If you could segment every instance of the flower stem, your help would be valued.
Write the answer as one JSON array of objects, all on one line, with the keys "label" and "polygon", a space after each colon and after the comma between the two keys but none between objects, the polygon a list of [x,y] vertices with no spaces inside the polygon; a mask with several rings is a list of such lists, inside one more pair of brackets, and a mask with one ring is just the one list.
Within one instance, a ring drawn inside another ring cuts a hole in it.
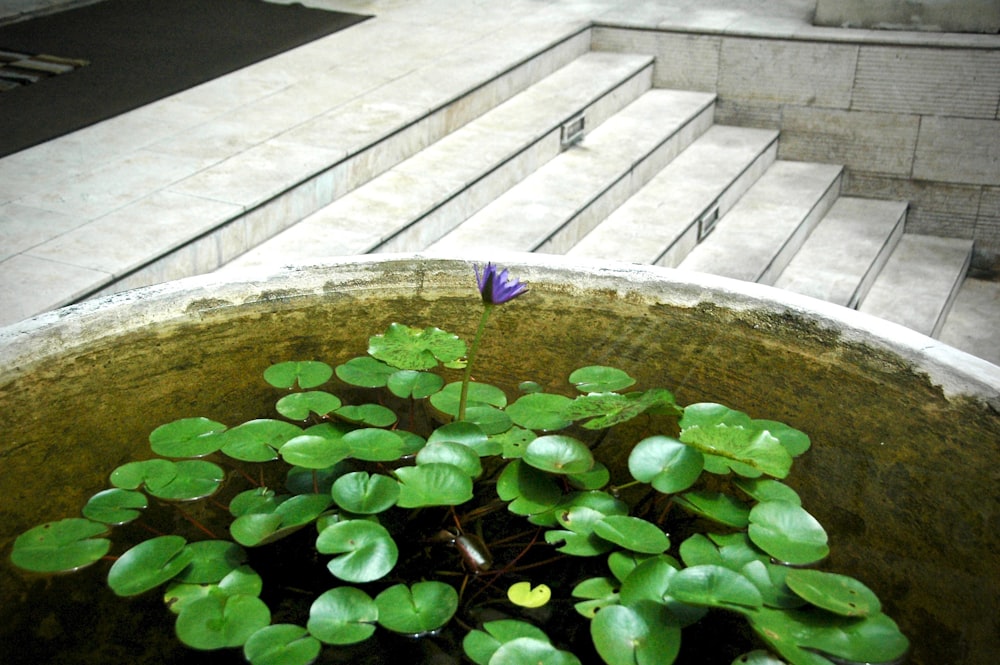
[{"label": "flower stem", "polygon": [[468,395],[468,389],[471,378],[473,365],[485,328],[493,307],[491,303],[484,303],[484,310],[469,352],[461,387],[460,399],[457,419],[461,421],[465,419]]}]

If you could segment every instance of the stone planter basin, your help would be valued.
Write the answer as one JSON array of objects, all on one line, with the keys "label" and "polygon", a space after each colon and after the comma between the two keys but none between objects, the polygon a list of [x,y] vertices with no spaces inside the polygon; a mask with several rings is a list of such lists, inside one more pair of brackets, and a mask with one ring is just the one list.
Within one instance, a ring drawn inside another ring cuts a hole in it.
[{"label": "stone planter basin", "polygon": [[[1000,493],[997,489],[1000,440],[1000,368],[905,329],[849,310],[767,287],[660,268],[602,264],[577,265],[554,257],[519,255],[503,264],[532,287],[528,295],[498,309],[481,352],[481,379],[510,387],[527,378],[562,387],[570,370],[585,364],[616,364],[636,376],[640,385],[672,388],[681,404],[720,401],[760,418],[779,419],[810,434],[814,447],[796,462],[788,481],[831,535],[831,568],[860,578],[875,590],[914,645],[910,663],[992,664],[1000,650]],[[196,414],[228,423],[269,416],[274,394],[259,378],[269,363],[290,359],[321,359],[334,364],[363,352],[366,338],[394,322],[438,326],[470,338],[480,313],[470,261],[387,255],[282,271],[193,278],[83,303],[0,330],[0,495],[3,499],[0,526],[0,663],[240,662],[239,654],[196,653],[177,646],[159,598],[121,601],[98,582],[81,582],[85,574],[51,579],[15,571],[8,561],[11,541],[38,523],[77,515],[86,498],[106,487],[111,468],[148,453],[147,436],[156,424]],[[125,615],[99,621],[125,604]],[[84,655],[94,645],[104,646],[99,655]]]}]

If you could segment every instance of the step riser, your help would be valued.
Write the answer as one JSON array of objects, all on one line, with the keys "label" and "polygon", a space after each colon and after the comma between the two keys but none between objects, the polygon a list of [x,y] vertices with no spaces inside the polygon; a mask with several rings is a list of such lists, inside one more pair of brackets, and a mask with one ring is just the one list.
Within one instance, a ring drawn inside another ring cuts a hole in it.
[{"label": "step riser", "polygon": [[588,202],[557,231],[531,250],[547,253],[563,254],[575,245],[611,213],[646,184],[664,167],[712,125],[714,117],[714,105],[706,108],[678,131],[637,162],[629,172],[624,174],[608,187]]},{"label": "step riser", "polygon": [[[550,132],[524,147],[521,151],[450,198],[429,211],[397,234],[368,250],[372,252],[397,252],[420,251],[438,240],[499,196],[562,152],[560,127],[554,127]],[[652,63],[649,65],[582,109],[588,126],[598,126],[652,86]]]},{"label": "step riser", "polygon": [[[777,142],[775,141],[762,153],[722,192],[717,201],[707,207],[701,214],[699,218],[709,212],[717,206],[720,218],[730,211],[747,190],[766,170],[775,160],[777,155]],[[654,261],[654,265],[675,268],[699,242],[699,226],[697,217],[683,234],[659,257]]]}]

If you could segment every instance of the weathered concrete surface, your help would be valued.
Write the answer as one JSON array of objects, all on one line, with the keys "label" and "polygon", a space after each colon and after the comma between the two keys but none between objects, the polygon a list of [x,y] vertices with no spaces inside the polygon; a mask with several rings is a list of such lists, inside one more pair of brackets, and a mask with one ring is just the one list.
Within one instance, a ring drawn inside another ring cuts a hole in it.
[{"label": "weathered concrete surface", "polygon": [[815,25],[840,27],[957,32],[1000,33],[1000,4],[993,0],[817,0]]}]

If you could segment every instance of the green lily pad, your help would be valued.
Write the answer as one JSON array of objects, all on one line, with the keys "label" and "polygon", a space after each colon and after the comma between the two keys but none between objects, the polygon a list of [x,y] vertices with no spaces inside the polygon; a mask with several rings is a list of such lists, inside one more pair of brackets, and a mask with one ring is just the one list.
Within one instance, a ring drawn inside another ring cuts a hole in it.
[{"label": "green lily pad", "polygon": [[333,575],[345,581],[357,583],[368,582],[379,579],[387,574],[396,564],[398,557],[398,549],[390,533],[381,525],[375,522],[361,519],[355,519],[338,522],[326,527],[319,535],[316,542],[316,548],[320,553],[339,555],[328,562],[327,567]]},{"label": "green lily pad", "polygon": [[366,461],[393,461],[398,459],[403,455],[407,448],[403,439],[394,432],[377,428],[361,428],[346,433],[343,437],[343,443],[349,448],[352,457]]},{"label": "green lily pad", "polygon": [[582,442],[570,436],[558,435],[549,435],[536,438],[530,442],[526,448],[522,457],[522,461],[531,466],[546,472],[558,474],[579,474],[589,472],[594,467],[594,458],[589,448]]},{"label": "green lily pad", "polygon": [[450,363],[462,358],[466,352],[466,344],[459,337],[435,327],[420,329],[393,322],[385,334],[373,336],[369,340],[368,353],[373,357],[399,369],[412,370],[423,370],[437,367],[439,363]]},{"label": "green lily pad", "polygon": [[685,568],[677,572],[670,580],[669,591],[670,595],[683,603],[741,611],[745,612],[763,606],[763,599],[761,593],[754,584],[740,574],[722,566],[710,565],[698,565]]},{"label": "green lily pad", "polygon": [[749,522],[749,507],[735,498],[727,494],[719,492],[700,491],[685,493],[674,498],[676,503],[689,511],[725,525],[740,528],[746,527]]},{"label": "green lily pad", "polygon": [[224,596],[209,595],[186,605],[178,616],[175,627],[178,638],[185,644],[195,649],[210,650],[242,646],[252,635],[270,624],[271,619],[270,610],[264,602],[255,596],[242,595]]},{"label": "green lily pad", "polygon": [[526,637],[522,637],[504,643],[498,648],[489,661],[489,665],[523,665],[527,663],[534,665],[580,665],[579,659],[570,652],[558,649],[547,640]]},{"label": "green lily pad", "polygon": [[[792,457],[778,439],[767,432],[741,426],[719,424],[711,426],[692,426],[681,431],[680,440],[704,454],[717,456],[739,465],[744,465],[755,471],[779,478],[787,476],[792,463]],[[740,467],[734,466],[734,471],[740,472]]]},{"label": "green lily pad", "polygon": [[520,459],[523,455],[524,451],[529,443],[538,436],[533,431],[518,427],[512,427],[507,430],[490,438],[491,442],[498,445],[498,449],[491,452],[490,454],[499,454],[505,459]]},{"label": "green lily pad", "polygon": [[109,530],[107,525],[87,519],[79,518],[69,518],[39,525],[22,534],[15,540],[11,554],[11,559],[14,564],[23,569],[42,573],[74,571],[89,565],[100,559],[110,550],[111,541],[105,538],[97,538],[93,536],[106,535]]},{"label": "green lily pad", "polygon": [[628,459],[629,471],[636,480],[651,484],[658,492],[670,494],[688,489],[700,476],[704,467],[704,457],[700,452],[673,438],[664,436],[654,436],[641,440],[632,450]]},{"label": "green lily pad", "polygon": [[267,462],[277,458],[279,449],[289,440],[302,434],[302,429],[294,424],[283,421],[270,419],[258,419],[249,421],[228,430],[223,434],[224,444],[220,450],[228,456],[242,461],[253,462]]},{"label": "green lily pad", "polygon": [[292,624],[274,624],[263,627],[251,635],[245,642],[243,651],[245,659],[252,665],[309,665],[317,659],[322,648],[321,642],[309,634],[305,628]]},{"label": "green lily pad", "polygon": [[794,569],[789,571],[785,579],[787,586],[799,596],[813,605],[834,613],[848,617],[865,617],[875,615],[881,611],[881,604],[876,594],[860,581],[844,575],[808,569]]},{"label": "green lily pad", "polygon": [[[501,409],[507,406],[507,398],[505,393],[499,388],[490,384],[471,382],[468,388],[468,406],[486,405]],[[442,412],[453,417],[457,417],[460,404],[462,381],[450,382],[439,392],[429,398],[432,405]]]},{"label": "green lily pad", "polygon": [[470,659],[478,665],[489,665],[491,659],[494,654],[504,643],[525,637],[546,641],[549,639],[542,630],[527,622],[517,620],[506,619],[487,622],[483,625],[483,629],[469,631],[463,640],[463,650]]},{"label": "green lily pad", "polygon": [[398,584],[384,590],[376,596],[375,600],[379,613],[378,620],[380,624],[391,631],[411,635],[417,635],[438,629],[447,623],[452,617],[457,609],[459,600],[457,591],[449,584],[436,581],[422,581],[412,585]]},{"label": "green lily pad", "polygon": [[373,427],[389,427],[397,421],[397,413],[386,407],[378,404],[344,405],[335,412],[337,416],[351,423]]},{"label": "green lily pad", "polygon": [[332,497],[339,507],[349,512],[362,515],[376,514],[385,511],[396,503],[400,492],[398,482],[393,478],[380,474],[370,474],[364,471],[349,473],[339,477],[333,484],[331,491]]},{"label": "green lily pad", "polygon": [[429,397],[442,389],[445,383],[443,378],[433,373],[415,370],[398,370],[389,376],[387,382],[388,389],[395,395],[401,398],[423,399]]},{"label": "green lily pad", "polygon": [[201,584],[172,581],[167,587],[163,598],[165,603],[172,613],[179,614],[187,604],[210,595],[221,595],[225,596],[242,595],[259,596],[263,588],[263,582],[260,576],[248,566],[244,565],[231,571],[216,583]]},{"label": "green lily pad", "polygon": [[282,538],[312,522],[327,509],[332,502],[332,498],[325,494],[305,494],[289,497],[281,497],[269,502],[256,504],[253,509],[238,516],[230,526],[230,532],[236,542],[247,547],[252,547],[267,544]]},{"label": "green lily pad", "polygon": [[438,462],[409,467],[402,467],[395,471],[400,484],[400,493],[396,504],[403,508],[413,508],[425,506],[459,505],[471,499],[473,494],[473,483],[471,477],[462,469],[451,464]]},{"label": "green lily pad", "polygon": [[225,471],[216,464],[201,460],[183,460],[175,463],[175,473],[168,479],[161,477],[147,477],[145,485],[148,492],[161,499],[173,501],[193,501],[211,496],[220,488],[226,476]]},{"label": "green lily pad", "polygon": [[579,368],[570,374],[569,381],[577,390],[583,393],[602,393],[618,391],[631,386],[635,383],[635,379],[622,370],[614,367],[602,366],[588,366]]},{"label": "green lily pad", "polygon": [[134,596],[154,588],[180,574],[192,561],[194,553],[186,547],[187,541],[182,537],[174,535],[156,537],[134,546],[117,559],[110,569],[108,575],[108,585],[118,596]]},{"label": "green lily pad", "polygon": [[626,549],[637,552],[649,554],[658,554],[664,552],[670,545],[668,536],[658,527],[650,522],[639,518],[625,515],[611,515],[605,517],[593,527],[595,534]]},{"label": "green lily pad", "polygon": [[645,665],[671,665],[679,652],[681,640],[681,630],[667,607],[648,601],[642,601],[633,606],[620,605],[607,607],[600,611],[591,622],[591,635],[596,649],[607,665],[634,665],[639,662]]},{"label": "green lily pad", "polygon": [[207,540],[190,543],[186,546],[192,556],[188,566],[179,574],[175,578],[177,582],[196,584],[213,584],[219,582],[228,574],[244,565],[248,558],[245,550],[237,544],[229,541],[221,540]]},{"label": "green lily pad", "polygon": [[348,384],[362,387],[375,388],[386,387],[388,379],[397,369],[383,362],[367,356],[353,358],[335,369],[337,377]]},{"label": "green lily pad", "polygon": [[264,373],[264,378],[267,383],[275,387],[288,389],[297,386],[303,389],[314,388],[327,382],[333,376],[333,369],[325,363],[318,361],[289,361],[275,364],[267,368]]},{"label": "green lily pad", "polygon": [[312,413],[320,416],[325,416],[340,408],[343,404],[338,397],[325,391],[307,391],[287,395],[278,400],[276,404],[276,410],[283,416],[292,420],[305,421]]},{"label": "green lily pad", "polygon": [[590,619],[599,611],[604,608],[619,603],[618,589],[619,585],[616,579],[609,577],[596,577],[583,580],[574,587],[571,593],[571,597],[584,599],[574,604],[574,609],[583,617]]},{"label": "green lily pad", "polygon": [[453,465],[461,469],[472,478],[478,477],[483,471],[479,455],[472,449],[462,444],[448,441],[438,441],[427,443],[416,455],[416,465],[423,465],[431,463],[445,463]]},{"label": "green lily pad", "polygon": [[519,515],[532,515],[550,510],[557,505],[562,498],[562,491],[552,476],[514,459],[503,470],[497,481],[497,494],[503,500],[509,502],[507,510]]},{"label": "green lily pad", "polygon": [[428,444],[442,441],[458,443],[468,447],[475,451],[480,457],[497,454],[502,448],[501,444],[490,438],[480,426],[474,423],[465,421],[456,421],[437,428],[427,439]]},{"label": "green lily pad", "polygon": [[652,389],[647,391],[622,394],[612,392],[594,393],[579,396],[563,411],[563,416],[574,421],[588,419],[581,425],[588,429],[600,429],[616,426],[646,412],[667,413],[675,413],[679,411],[672,394],[664,389]]},{"label": "green lily pad", "polygon": [[752,426],[760,430],[766,430],[773,436],[779,440],[791,456],[796,457],[802,454],[808,450],[811,444],[810,438],[803,432],[778,421],[755,419],[752,422]]},{"label": "green lily pad", "polygon": [[670,584],[681,568],[672,558],[665,555],[656,555],[639,562],[627,575],[622,582],[619,595],[622,604],[632,606],[644,601],[650,601],[666,606],[680,627],[684,627],[700,621],[707,613],[708,609],[703,606],[685,603],[673,596],[670,591]]},{"label": "green lily pad", "polygon": [[349,444],[344,441],[342,437],[336,438],[314,434],[304,433],[289,439],[280,449],[280,455],[287,463],[307,469],[326,469],[351,456],[353,452]]},{"label": "green lily pad", "polygon": [[799,505],[782,501],[768,501],[757,504],[750,512],[748,534],[753,543],[779,561],[794,565],[804,565],[814,563],[826,557],[829,551],[827,534],[820,523]]},{"label": "green lily pad", "polygon": [[218,435],[226,430],[226,425],[201,417],[179,419],[157,427],[148,437],[153,452],[164,457],[186,458],[206,456],[218,450],[225,441]]},{"label": "green lily pad", "polygon": [[[761,638],[781,655],[796,663],[828,663],[823,654],[839,659],[857,663],[887,663],[895,661],[904,656],[909,650],[909,641],[890,618],[881,613],[865,618],[849,618],[818,610],[778,610],[763,608],[749,616],[752,627]],[[815,653],[818,660],[809,660],[809,654]]]},{"label": "green lily pad", "polygon": [[146,496],[141,492],[116,488],[100,491],[90,498],[82,509],[82,513],[86,518],[113,526],[121,525],[137,519],[148,504]]},{"label": "green lily pad", "polygon": [[524,395],[506,408],[506,412],[515,425],[529,429],[544,431],[560,430],[568,426],[573,422],[565,418],[562,413],[573,401],[562,395],[538,392]]},{"label": "green lily pad", "polygon": [[332,645],[346,645],[363,641],[374,633],[379,612],[374,600],[365,592],[354,587],[337,587],[324,592],[311,605],[309,619],[307,625],[309,632],[323,642]]},{"label": "green lily pad", "polygon": [[736,486],[758,502],[771,501],[783,501],[801,505],[801,499],[795,490],[781,482],[776,480],[760,478],[756,479],[744,478],[739,478],[735,480]]}]

